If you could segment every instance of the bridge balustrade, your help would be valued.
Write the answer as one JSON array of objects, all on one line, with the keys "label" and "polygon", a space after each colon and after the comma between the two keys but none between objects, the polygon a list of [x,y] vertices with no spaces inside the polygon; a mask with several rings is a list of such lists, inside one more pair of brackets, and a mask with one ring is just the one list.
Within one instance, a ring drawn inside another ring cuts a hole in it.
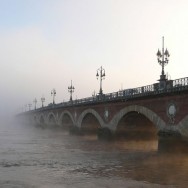
[{"label": "bridge balustrade", "polygon": [[188,86],[188,77],[184,77],[186,78],[182,78],[174,80],[173,81],[173,87],[176,88],[183,88],[187,86]]}]

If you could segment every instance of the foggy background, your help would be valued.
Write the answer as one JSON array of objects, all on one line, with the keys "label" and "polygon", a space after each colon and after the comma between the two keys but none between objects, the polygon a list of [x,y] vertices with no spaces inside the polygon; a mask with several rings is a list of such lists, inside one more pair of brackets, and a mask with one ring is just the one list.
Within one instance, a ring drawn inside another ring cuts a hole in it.
[{"label": "foggy background", "polygon": [[38,100],[37,107],[41,107],[41,97],[44,96],[46,100],[44,106],[52,102],[51,90],[55,87],[57,94],[55,99],[56,103],[69,100],[68,88],[72,79],[75,90],[72,99],[79,98],[90,97],[94,91],[98,94],[99,88],[99,82],[96,78],[96,70],[102,65],[106,72],[106,77],[103,83],[103,89],[104,93],[114,92],[120,89],[124,89],[156,83],[161,73],[161,66],[158,64],[156,54],[159,47],[160,51],[162,47],[162,36],[165,36],[165,48],[167,47],[171,56],[168,64],[165,69],[171,79],[183,78],[187,76],[188,29],[188,1],[184,0],[144,0],[140,1],[136,0],[95,0],[95,1],[83,0],[0,0],[0,86],[1,90],[0,95],[0,118],[6,118],[20,112],[24,111],[26,104],[32,103],[32,110],[34,106],[33,101],[35,97]]}]

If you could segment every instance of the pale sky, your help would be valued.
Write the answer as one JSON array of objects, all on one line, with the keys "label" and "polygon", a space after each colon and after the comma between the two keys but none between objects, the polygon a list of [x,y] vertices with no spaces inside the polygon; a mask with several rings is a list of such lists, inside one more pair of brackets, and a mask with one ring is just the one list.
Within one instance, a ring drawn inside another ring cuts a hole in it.
[{"label": "pale sky", "polygon": [[1,77],[0,84],[1,91],[0,95],[1,105],[0,112],[1,116],[8,112],[15,113],[20,112],[22,107],[26,104],[33,103],[34,98],[38,99],[37,107],[41,106],[40,99],[43,95],[46,99],[45,105],[52,102],[51,90],[55,88],[57,92],[56,99],[56,103],[69,100],[68,88],[72,79],[75,90],[73,95],[73,99],[78,98],[90,97],[94,91],[99,92],[99,82],[96,78],[96,71],[100,66],[104,67],[107,76],[103,82],[103,89],[104,93],[115,92],[122,88],[124,89],[143,86],[157,82],[161,73],[161,66],[158,64],[156,55],[158,48],[162,49],[162,36],[165,36],[165,49],[167,46],[170,56],[169,64],[164,69],[172,79],[187,77],[188,41],[188,0],[73,0],[0,0],[0,73]]}]

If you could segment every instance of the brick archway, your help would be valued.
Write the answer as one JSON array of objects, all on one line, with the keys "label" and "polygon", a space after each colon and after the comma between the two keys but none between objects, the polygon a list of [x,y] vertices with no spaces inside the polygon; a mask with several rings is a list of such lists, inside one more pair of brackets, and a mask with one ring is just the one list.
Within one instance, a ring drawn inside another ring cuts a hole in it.
[{"label": "brick archway", "polygon": [[32,119],[33,124],[38,124],[39,121],[37,115],[35,114]]},{"label": "brick archway", "polygon": [[[39,124],[43,124],[41,123],[45,124],[46,123],[46,119],[44,114],[43,113],[39,115],[37,119]],[[41,121],[42,120],[44,121]]]},{"label": "brick archway", "polygon": [[83,111],[79,117],[77,123],[77,125],[80,129],[81,128],[82,122],[85,116],[90,113],[91,114],[97,119],[101,127],[104,127],[104,122],[100,115],[94,110],[92,109],[88,109],[84,111]]},{"label": "brick archway", "polygon": [[64,111],[60,114],[60,116],[58,120],[58,125],[61,125],[61,122],[63,118],[63,116],[67,114],[70,118],[73,124],[74,125],[75,125],[75,121],[72,115],[69,111],[66,110]]},{"label": "brick archway", "polygon": [[126,107],[121,110],[115,115],[114,116],[109,125],[110,129],[114,131],[117,129],[117,126],[119,122],[123,117],[125,115],[130,112],[134,111],[139,113],[143,115],[151,121],[155,126],[158,131],[161,130],[163,130],[166,126],[165,122],[155,113],[149,109],[145,107],[136,105],[133,105]]},{"label": "brick archway", "polygon": [[50,124],[50,117],[52,116],[54,118],[54,122],[56,125],[57,121],[55,115],[53,112],[50,112],[47,117],[47,123]]},{"label": "brick archway", "polygon": [[186,116],[185,116],[183,120],[180,122],[179,123],[176,127],[175,125],[174,128],[178,129],[178,130],[183,137],[188,137],[188,115]]}]

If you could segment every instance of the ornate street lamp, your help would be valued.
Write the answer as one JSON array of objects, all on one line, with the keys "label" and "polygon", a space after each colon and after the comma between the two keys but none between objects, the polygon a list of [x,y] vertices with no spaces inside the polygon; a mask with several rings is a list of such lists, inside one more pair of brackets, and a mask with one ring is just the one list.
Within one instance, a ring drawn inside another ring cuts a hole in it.
[{"label": "ornate street lamp", "polygon": [[36,97],[33,102],[35,105],[35,109],[36,111],[36,106],[37,100]]},{"label": "ornate street lamp", "polygon": [[102,85],[102,80],[105,79],[105,75],[106,77],[105,73],[105,69],[103,68],[102,67],[102,66],[98,69],[97,70],[96,78],[98,79],[100,76],[100,87],[99,94],[102,95],[103,94]]},{"label": "ornate street lamp", "polygon": [[51,92],[51,96],[53,96],[53,104],[55,104],[55,102],[56,90],[54,88]]},{"label": "ornate street lamp", "polygon": [[170,55],[167,49],[164,51],[164,36],[162,39],[162,54],[161,51],[158,49],[157,55],[156,53],[158,62],[162,67],[162,72],[160,77],[160,81],[165,81],[166,79],[166,75],[164,73],[164,66],[168,64]]},{"label": "ornate street lamp", "polygon": [[43,97],[41,97],[42,107],[43,108],[44,107],[43,104],[45,102],[45,98]]},{"label": "ornate street lamp", "polygon": [[75,88],[74,87],[72,84],[72,79],[71,82],[71,86],[68,87],[68,92],[70,92],[70,101],[72,101],[72,93],[73,93]]}]

